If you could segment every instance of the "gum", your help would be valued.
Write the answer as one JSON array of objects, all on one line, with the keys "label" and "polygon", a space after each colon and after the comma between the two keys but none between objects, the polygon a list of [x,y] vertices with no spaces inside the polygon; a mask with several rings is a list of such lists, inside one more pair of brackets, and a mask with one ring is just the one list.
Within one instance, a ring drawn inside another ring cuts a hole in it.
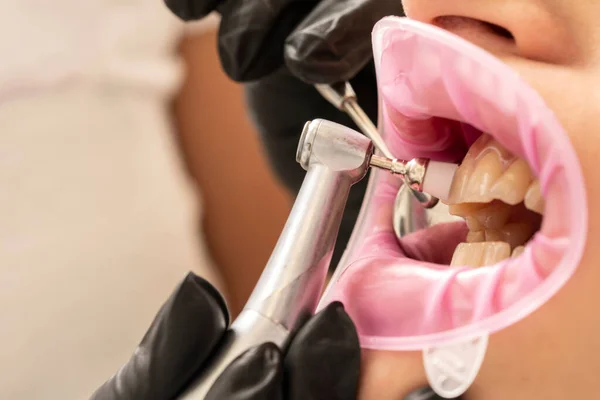
[{"label": "gum", "polygon": [[[521,255],[493,266],[475,269],[451,267],[408,259],[394,235],[390,216],[395,194],[400,183],[379,171],[373,171],[358,222],[345,255],[319,307],[335,300],[342,301],[356,325],[363,348],[386,350],[419,350],[492,333],[511,325],[533,312],[558,292],[573,274],[583,253],[587,229],[586,195],[579,163],[566,133],[539,96],[511,69],[483,50],[445,31],[404,18],[388,17],[377,23],[372,34],[380,100],[380,129],[391,150],[398,158],[427,157],[442,161],[457,161],[482,132],[488,132],[514,155],[527,160],[535,176],[539,177],[546,204],[544,224]],[[437,252],[445,238],[432,238],[419,242]],[[450,241],[461,230],[458,226],[444,233]],[[546,196],[553,186],[551,197]]]}]

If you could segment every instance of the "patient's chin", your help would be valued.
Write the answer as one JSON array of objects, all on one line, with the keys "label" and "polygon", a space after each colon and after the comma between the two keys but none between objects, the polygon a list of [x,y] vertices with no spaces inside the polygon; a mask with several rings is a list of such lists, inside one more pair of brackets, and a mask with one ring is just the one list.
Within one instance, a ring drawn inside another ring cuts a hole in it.
[{"label": "patient's chin", "polygon": [[410,352],[388,351],[370,350],[366,349],[362,351],[361,374],[361,379],[358,400],[397,400],[405,398],[411,392],[427,385],[427,381],[423,365],[421,352]]}]

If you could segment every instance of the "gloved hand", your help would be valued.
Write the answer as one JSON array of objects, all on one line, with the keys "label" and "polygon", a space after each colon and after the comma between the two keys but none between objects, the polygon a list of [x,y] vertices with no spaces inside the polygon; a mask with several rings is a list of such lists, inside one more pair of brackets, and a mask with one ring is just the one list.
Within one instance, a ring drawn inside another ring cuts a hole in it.
[{"label": "gloved hand", "polygon": [[[296,399],[355,399],[360,369],[360,350],[354,325],[339,303],[333,303],[306,322],[295,335],[286,353],[270,342],[251,349],[233,361],[217,380],[206,398],[211,400]],[[227,328],[229,321],[227,308],[220,294],[205,280],[190,273],[162,307],[140,344],[128,363],[94,393],[92,400],[170,400],[176,398],[202,369],[207,359],[217,347]]]},{"label": "gloved hand", "polygon": [[[332,83],[349,80],[353,86],[360,104],[373,121],[377,120],[377,94],[374,67],[372,62],[371,33],[374,24],[385,15],[404,15],[400,0],[165,0],[168,7],[183,20],[199,19],[214,11],[222,15],[218,38],[218,50],[223,69],[234,81],[245,82],[245,93],[250,114],[259,132],[271,165],[277,177],[293,194],[297,194],[306,173],[295,160],[296,150],[302,129],[306,121],[317,118],[324,118],[360,130],[351,119],[324,100],[312,85],[316,83]],[[364,179],[351,189],[331,264],[336,266],[349,239],[360,210],[368,179]]]},{"label": "gloved hand", "polygon": [[[249,350],[233,361],[217,380],[208,394],[207,400],[272,400],[312,399],[351,400],[356,399],[360,367],[360,351],[357,334],[353,324],[340,303],[332,303],[305,323],[297,332],[285,352],[269,342]],[[91,400],[170,400],[176,398],[202,369],[208,358],[219,345],[229,323],[228,312],[224,301],[216,289],[202,278],[190,273],[161,308],[137,349],[126,364],[93,394]],[[429,389],[425,388],[412,393],[406,400],[428,400],[439,399]]]},{"label": "gloved hand", "polygon": [[201,19],[215,10],[221,15],[218,43],[219,55],[225,72],[235,81],[244,82],[258,80],[277,70],[285,63],[296,77],[308,83],[332,83],[353,78],[371,59],[371,31],[375,23],[386,15],[403,15],[402,3],[397,0],[188,0],[164,0],[171,11],[185,21]]}]

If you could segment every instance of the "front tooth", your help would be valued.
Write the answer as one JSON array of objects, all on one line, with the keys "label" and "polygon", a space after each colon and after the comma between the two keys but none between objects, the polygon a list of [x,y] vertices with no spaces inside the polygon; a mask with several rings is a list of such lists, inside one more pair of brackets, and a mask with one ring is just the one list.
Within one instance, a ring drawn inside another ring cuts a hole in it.
[{"label": "front tooth", "polygon": [[469,180],[476,166],[476,157],[482,152],[483,152],[491,139],[489,135],[482,134],[470,147],[462,162],[455,173],[451,186],[448,203],[453,204],[461,203],[465,202],[466,194],[466,188],[467,190]]},{"label": "front tooth", "polygon": [[545,202],[541,194],[540,184],[539,180],[535,180],[529,187],[525,196],[524,203],[527,209],[528,209],[543,215],[544,212]]},{"label": "front tooth", "polygon": [[488,202],[492,200],[489,192],[492,186],[502,174],[503,166],[497,151],[490,150],[485,153],[478,161],[468,181],[467,187],[464,194],[465,200],[472,202]]},{"label": "front tooth", "polygon": [[464,193],[467,186],[468,180],[473,170],[473,164],[472,160],[468,159],[468,152],[466,157],[456,171],[452,181],[451,186],[448,197],[448,204],[452,205],[455,204],[461,203],[464,197]]},{"label": "front tooth", "polygon": [[484,242],[480,243],[460,243],[455,250],[450,266],[465,266],[478,267],[487,265],[491,265],[510,257],[510,246],[504,242]]},{"label": "front tooth", "polygon": [[527,163],[523,159],[518,159],[511,164],[510,166],[502,175],[491,188],[489,193],[494,198],[511,205],[515,205],[523,201],[524,198],[532,179],[532,173]]},{"label": "front tooth", "polygon": [[482,135],[470,148],[456,173],[452,183],[449,198],[449,204],[490,202],[494,198],[511,205],[515,205],[522,202],[533,177],[532,173],[526,161],[512,155],[497,141],[488,135]]}]

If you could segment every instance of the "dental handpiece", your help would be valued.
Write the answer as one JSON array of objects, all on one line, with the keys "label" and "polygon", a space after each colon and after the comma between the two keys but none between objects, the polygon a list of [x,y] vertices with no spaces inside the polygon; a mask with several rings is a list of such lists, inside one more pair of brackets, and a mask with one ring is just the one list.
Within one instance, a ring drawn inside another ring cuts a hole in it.
[{"label": "dental handpiece", "polygon": [[[315,88],[324,98],[337,108],[349,115],[365,135],[371,139],[376,147],[383,155],[389,159],[394,159],[393,155],[382,138],[377,128],[359,105],[356,94],[349,82],[341,82],[334,84],[316,84]],[[438,199],[413,189],[410,185],[407,185],[414,198],[426,208],[432,208],[438,203]]]},{"label": "dental handpiece", "polygon": [[316,120],[306,124],[301,136],[297,152],[297,160],[307,172],[288,219],[263,272],[244,309],[232,324],[217,354],[211,359],[210,364],[192,384],[180,399],[191,400],[202,400],[226,367],[236,358],[248,349],[269,341],[284,348],[290,334],[304,319],[313,315],[322,292],[351,186],[359,181],[366,175],[373,150],[373,144],[368,138],[349,128],[323,120]]},{"label": "dental handpiece", "polygon": [[433,163],[424,159],[405,161],[391,159],[374,155],[374,143],[357,131],[326,120],[319,119],[306,123],[299,142],[296,159],[307,172],[288,219],[266,266],[244,309],[232,324],[215,355],[210,359],[209,364],[179,399],[192,400],[203,400],[216,380],[230,363],[248,349],[267,342],[271,342],[282,348],[286,347],[290,334],[315,312],[322,292],[351,186],[363,179],[371,166],[405,176],[415,190],[426,190],[436,183],[429,178]]}]

